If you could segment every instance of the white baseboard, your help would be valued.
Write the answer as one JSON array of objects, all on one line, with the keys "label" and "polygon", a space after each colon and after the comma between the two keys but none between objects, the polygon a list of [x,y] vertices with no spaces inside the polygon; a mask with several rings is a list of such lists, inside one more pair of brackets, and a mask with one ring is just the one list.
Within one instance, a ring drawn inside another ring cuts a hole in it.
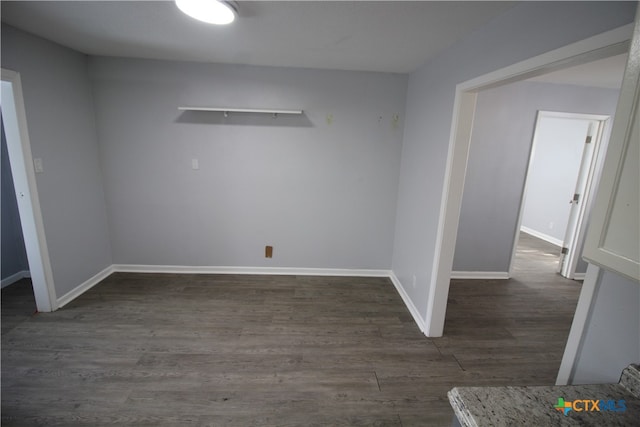
[{"label": "white baseboard", "polygon": [[426,329],[426,324],[425,320],[421,317],[418,310],[413,303],[406,292],[402,284],[395,274],[391,270],[388,275],[388,276],[394,285],[397,291],[401,297],[405,305],[408,309],[417,325],[422,333],[425,333]]},{"label": "white baseboard", "polygon": [[200,266],[179,266],[145,265],[113,264],[80,285],[57,299],[58,307],[62,307],[81,295],[110,275],[115,272],[146,273],[175,274],[234,274],[277,275],[306,275],[329,276],[370,277],[389,277],[391,271],[387,270],[361,269],[337,269],[283,268],[255,267],[222,267]]},{"label": "white baseboard", "polygon": [[451,279],[473,279],[496,280],[500,280],[509,279],[509,273],[505,272],[479,271],[452,271],[451,275]]},{"label": "white baseboard", "polygon": [[77,287],[57,299],[58,308],[60,308],[67,304],[87,291],[114,272],[113,265],[106,268]]},{"label": "white baseboard", "polygon": [[529,228],[521,225],[520,231],[528,234],[555,245],[562,248],[564,242],[561,240],[543,233]]},{"label": "white baseboard", "polygon": [[229,274],[284,275],[337,276],[360,277],[388,277],[391,281],[408,309],[421,332],[426,331],[426,325],[424,321],[399,280],[391,270],[363,269],[302,268],[238,267],[187,266],[142,265],[121,264],[115,264],[108,267],[71,291],[57,299],[58,307],[62,307],[93,287],[114,272],[145,273],[174,274]]},{"label": "white baseboard", "polygon": [[325,276],[375,277],[389,277],[390,271],[386,270],[364,269],[343,269],[321,268],[298,268],[276,267],[264,267],[210,266],[180,266],[148,265],[114,264],[112,267],[115,272],[182,274],[229,274],[282,275],[302,275]]},{"label": "white baseboard", "polygon": [[573,278],[573,280],[585,280],[586,274],[587,273],[574,273]]},{"label": "white baseboard", "polygon": [[4,288],[22,279],[31,277],[30,272],[31,271],[25,270],[16,273],[1,280],[0,283],[0,288]]}]

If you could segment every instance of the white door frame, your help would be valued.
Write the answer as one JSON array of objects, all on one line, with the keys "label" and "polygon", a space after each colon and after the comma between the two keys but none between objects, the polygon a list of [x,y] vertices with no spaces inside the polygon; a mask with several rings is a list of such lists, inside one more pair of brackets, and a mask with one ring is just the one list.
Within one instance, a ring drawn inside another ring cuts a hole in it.
[{"label": "white door frame", "polygon": [[[604,128],[610,117],[606,115],[571,113],[539,110],[537,113],[532,145],[529,155],[529,160],[521,200],[509,269],[509,277],[512,277],[526,199],[527,190],[529,185],[529,176],[531,172],[536,150],[538,126],[543,118],[554,118],[587,120],[598,123],[591,142],[593,154],[588,160],[583,157],[579,173],[586,173],[584,190],[580,192],[581,199],[577,206],[576,220],[572,226],[570,217],[567,227],[567,232],[562,245],[569,248],[569,252],[565,256],[568,273],[564,276],[573,279],[579,257],[577,253],[586,234],[586,224],[583,224],[590,201],[591,190],[597,182],[597,166],[601,166],[600,153],[603,148],[601,143],[604,135]],[[562,265],[562,254],[561,256],[560,268]],[[568,244],[567,239],[572,242]]]},{"label": "white door frame", "polygon": [[58,308],[54,285],[53,277],[38,194],[32,156],[30,141],[27,129],[27,123],[21,81],[19,73],[1,68],[1,88],[2,112],[9,156],[21,223],[37,308],[38,312],[50,312]]},{"label": "white door frame", "polygon": [[431,282],[427,303],[425,321],[425,335],[432,337],[442,336],[443,330],[460,213],[473,118],[475,111],[475,103],[478,91],[512,83],[571,66],[582,64],[627,52],[633,29],[633,23],[583,40],[458,84],[456,89],[447,160],[436,241],[435,256],[433,260]]},{"label": "white door frame", "polygon": [[559,267],[560,273],[571,280],[576,278],[576,268],[581,255],[580,250],[586,236],[587,227],[586,220],[589,215],[594,190],[598,185],[600,173],[603,165],[603,159],[607,144],[603,141],[605,133],[605,129],[609,122],[611,116],[587,115],[575,115],[575,118],[585,118],[596,123],[595,128],[589,130],[592,145],[591,150],[584,150],[576,187],[575,194],[580,194],[579,202],[573,204],[566,233],[564,238],[563,247],[568,247],[568,252],[561,256]]}]

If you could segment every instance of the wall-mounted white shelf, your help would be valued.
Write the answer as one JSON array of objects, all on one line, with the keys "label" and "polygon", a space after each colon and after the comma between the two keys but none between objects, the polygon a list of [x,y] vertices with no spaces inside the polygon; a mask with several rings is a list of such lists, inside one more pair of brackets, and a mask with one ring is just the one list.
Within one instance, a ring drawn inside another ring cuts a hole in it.
[{"label": "wall-mounted white shelf", "polygon": [[303,110],[274,109],[262,109],[242,108],[220,107],[207,107],[185,106],[180,106],[177,110],[184,111],[197,111],[220,112],[224,113],[226,117],[230,113],[250,113],[273,114],[273,115],[282,114],[298,115],[303,114]]}]

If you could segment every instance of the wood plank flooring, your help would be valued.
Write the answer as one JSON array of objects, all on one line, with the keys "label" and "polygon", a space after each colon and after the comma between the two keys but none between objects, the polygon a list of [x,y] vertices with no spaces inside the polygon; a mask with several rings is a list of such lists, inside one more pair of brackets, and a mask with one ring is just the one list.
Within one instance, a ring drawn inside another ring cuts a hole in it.
[{"label": "wood plank flooring", "polygon": [[[507,281],[452,281],[444,338],[430,339],[422,336],[389,279],[332,277],[114,274],[56,313],[19,316],[8,310],[11,294],[2,290],[2,426],[92,426],[111,425],[166,426],[450,426],[452,414],[445,392],[457,385],[503,385],[552,384],[555,380],[581,284],[554,275],[535,272],[535,267],[522,268],[518,277]],[[526,256],[551,262],[541,249],[529,248]]]},{"label": "wood plank flooring", "polygon": [[453,354],[472,381],[461,385],[553,385],[555,381],[577,303],[582,282],[566,279],[556,273],[559,259],[560,248],[521,232],[512,280],[452,280],[445,324],[444,336],[433,341],[443,354]]},{"label": "wood plank flooring", "polygon": [[30,279],[21,279],[21,280],[3,289],[1,295],[1,326],[2,336],[23,322],[29,319],[36,311],[36,306],[35,299]]}]

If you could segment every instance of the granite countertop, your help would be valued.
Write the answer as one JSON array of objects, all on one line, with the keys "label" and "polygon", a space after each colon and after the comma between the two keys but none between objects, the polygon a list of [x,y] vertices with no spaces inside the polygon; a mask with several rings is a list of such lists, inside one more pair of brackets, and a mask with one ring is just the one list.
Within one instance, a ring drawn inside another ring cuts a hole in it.
[{"label": "granite countertop", "polygon": [[[449,400],[461,425],[467,427],[531,425],[540,426],[625,426],[640,425],[640,372],[637,365],[631,365],[623,371],[619,384],[525,387],[457,387],[448,392]],[[575,410],[569,410],[566,415],[555,408],[560,397],[566,402],[573,402],[579,400],[590,400],[577,403]],[[600,411],[593,410],[594,403]],[[597,404],[591,401],[600,400]]]}]

